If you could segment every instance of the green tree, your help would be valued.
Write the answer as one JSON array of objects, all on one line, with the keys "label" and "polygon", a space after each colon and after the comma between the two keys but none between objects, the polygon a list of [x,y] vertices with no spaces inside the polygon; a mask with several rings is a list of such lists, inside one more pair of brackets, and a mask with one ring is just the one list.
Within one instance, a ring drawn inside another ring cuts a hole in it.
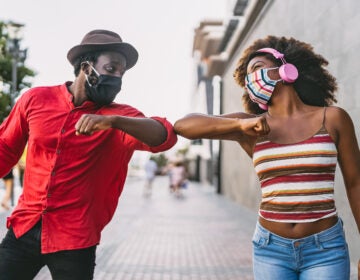
[{"label": "green tree", "polygon": [[[0,21],[0,124],[7,117],[11,109],[11,96],[10,96],[12,80],[12,59],[11,55],[7,50],[6,46],[8,38],[7,27],[7,23]],[[25,66],[24,63],[19,63],[17,69],[17,86],[16,84],[17,91],[17,95],[22,89],[31,87],[31,83],[26,79],[29,77],[33,77],[36,75],[35,71]]]},{"label": "green tree", "polygon": [[160,169],[165,166],[166,166],[166,163],[167,165],[168,160],[164,153],[158,153],[160,154],[155,154],[150,157],[150,159],[154,160],[157,164],[158,168]]}]

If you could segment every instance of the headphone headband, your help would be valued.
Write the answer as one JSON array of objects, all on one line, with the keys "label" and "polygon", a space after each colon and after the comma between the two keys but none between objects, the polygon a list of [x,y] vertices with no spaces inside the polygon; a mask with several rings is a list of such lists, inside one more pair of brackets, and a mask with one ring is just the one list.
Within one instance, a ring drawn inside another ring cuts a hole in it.
[{"label": "headphone headband", "polygon": [[263,48],[258,50],[255,52],[269,53],[273,55],[276,59],[279,59],[284,58],[284,54],[281,53],[275,49],[271,48]]}]

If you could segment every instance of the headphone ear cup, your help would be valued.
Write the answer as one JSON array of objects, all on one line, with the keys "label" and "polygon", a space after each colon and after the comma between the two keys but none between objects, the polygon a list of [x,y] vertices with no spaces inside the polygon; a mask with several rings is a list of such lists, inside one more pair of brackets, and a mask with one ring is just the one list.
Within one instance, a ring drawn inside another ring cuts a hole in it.
[{"label": "headphone ear cup", "polygon": [[293,64],[287,63],[280,66],[279,70],[279,74],[282,79],[286,82],[291,83],[295,82],[295,81],[298,77],[298,71],[296,67]]}]

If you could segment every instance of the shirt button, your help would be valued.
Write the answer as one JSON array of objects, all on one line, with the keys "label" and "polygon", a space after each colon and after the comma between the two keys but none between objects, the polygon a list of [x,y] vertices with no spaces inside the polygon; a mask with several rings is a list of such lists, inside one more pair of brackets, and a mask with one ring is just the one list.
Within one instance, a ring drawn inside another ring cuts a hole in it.
[{"label": "shirt button", "polygon": [[50,198],[52,196],[49,192],[47,195],[47,198]]},{"label": "shirt button", "polygon": [[51,176],[55,176],[55,171],[52,171],[51,174]]},{"label": "shirt button", "polygon": [[56,152],[56,154],[60,154],[60,149],[57,149]]},{"label": "shirt button", "polygon": [[46,214],[47,212],[47,210],[43,210],[43,214]]},{"label": "shirt button", "polygon": [[63,135],[65,133],[65,129],[62,129],[61,132]]}]

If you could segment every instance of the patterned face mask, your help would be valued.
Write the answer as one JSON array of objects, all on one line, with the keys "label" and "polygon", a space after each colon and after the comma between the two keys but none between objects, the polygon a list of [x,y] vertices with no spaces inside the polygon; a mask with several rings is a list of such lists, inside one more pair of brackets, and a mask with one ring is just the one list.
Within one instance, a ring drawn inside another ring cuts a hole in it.
[{"label": "patterned face mask", "polygon": [[260,69],[248,74],[245,79],[245,87],[249,95],[250,99],[254,102],[258,104],[261,109],[266,110],[268,109],[267,103],[268,103],[271,97],[277,82],[281,80],[272,80],[268,75],[268,71],[273,69],[277,69],[278,67],[274,68],[266,68]]}]

